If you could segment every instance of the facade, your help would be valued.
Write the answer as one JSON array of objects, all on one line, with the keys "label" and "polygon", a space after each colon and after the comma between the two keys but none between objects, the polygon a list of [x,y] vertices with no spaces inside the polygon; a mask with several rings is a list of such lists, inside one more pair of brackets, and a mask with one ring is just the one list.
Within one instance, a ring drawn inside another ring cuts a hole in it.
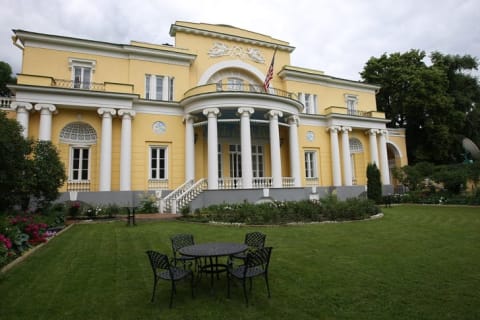
[{"label": "facade", "polygon": [[[2,102],[2,108],[23,125],[25,137],[51,141],[57,146],[67,171],[68,181],[61,190],[67,196],[82,199],[100,199],[105,202],[123,201],[128,193],[153,192],[161,201],[162,211],[176,211],[187,204],[196,207],[224,201],[255,201],[268,197],[278,200],[309,198],[336,190],[338,195],[355,196],[365,191],[367,163],[375,162],[380,169],[385,192],[390,192],[395,185],[390,170],[407,164],[404,131],[387,129],[384,113],[377,111],[375,96],[379,86],[332,77],[319,71],[289,65],[294,48],[287,42],[231,26],[184,22],[177,22],[169,29],[176,45],[158,45],[133,41],[129,44],[118,44],[14,30],[14,44],[22,49],[23,61],[17,84],[10,86],[16,97],[9,102]],[[273,57],[275,62],[271,85],[265,90],[264,81]]]}]

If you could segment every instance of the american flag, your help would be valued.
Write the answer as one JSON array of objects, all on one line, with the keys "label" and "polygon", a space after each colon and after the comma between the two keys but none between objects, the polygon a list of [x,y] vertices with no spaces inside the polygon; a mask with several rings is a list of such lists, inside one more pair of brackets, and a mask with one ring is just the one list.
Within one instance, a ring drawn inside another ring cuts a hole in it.
[{"label": "american flag", "polygon": [[273,77],[274,63],[276,51],[277,50],[276,47],[273,55],[272,60],[267,73],[266,76],[264,83],[264,88],[267,93],[270,85],[270,81],[271,81]]}]

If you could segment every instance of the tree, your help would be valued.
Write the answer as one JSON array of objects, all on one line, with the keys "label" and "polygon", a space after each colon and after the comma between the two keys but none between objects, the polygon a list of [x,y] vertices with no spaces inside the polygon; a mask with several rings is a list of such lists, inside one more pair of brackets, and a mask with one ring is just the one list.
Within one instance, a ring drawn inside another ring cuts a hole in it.
[{"label": "tree", "polygon": [[[469,56],[459,57],[444,56],[438,53],[433,53],[431,58],[433,65],[427,66],[424,61],[426,56],[424,51],[411,50],[405,53],[384,54],[379,58],[372,57],[366,64],[360,76],[367,82],[379,84],[381,88],[377,96],[377,105],[379,110],[385,112],[387,118],[392,119],[389,127],[406,129],[407,151],[409,162],[413,164],[424,161],[440,164],[454,163],[460,161],[461,155],[460,145],[461,138],[470,129],[470,137],[478,131],[479,123],[477,92],[479,85],[476,79],[462,73],[470,68],[476,68],[476,60]],[[465,98],[462,92],[464,85],[468,85],[469,91]]]},{"label": "tree", "polygon": [[7,97],[11,96],[11,93],[7,86],[7,84],[11,84],[15,83],[16,80],[12,77],[12,70],[9,64],[5,62],[1,61],[0,62],[0,96]]},{"label": "tree", "polygon": [[380,172],[375,163],[370,163],[367,167],[367,173],[366,171],[367,179],[367,198],[376,202],[376,203],[380,203],[382,198],[382,187],[381,183]]},{"label": "tree", "polygon": [[49,141],[39,141],[34,144],[33,150],[31,179],[30,185],[31,195],[34,196],[40,207],[45,207],[58,197],[59,195],[58,189],[63,185],[67,177],[66,177],[64,165],[60,160],[58,152],[54,145]]},{"label": "tree", "polygon": [[25,187],[28,181],[26,174],[29,170],[30,163],[27,159],[32,149],[32,142],[23,138],[21,125],[15,120],[7,118],[5,113],[0,110],[0,213],[17,204],[20,204],[23,196],[28,192]]}]

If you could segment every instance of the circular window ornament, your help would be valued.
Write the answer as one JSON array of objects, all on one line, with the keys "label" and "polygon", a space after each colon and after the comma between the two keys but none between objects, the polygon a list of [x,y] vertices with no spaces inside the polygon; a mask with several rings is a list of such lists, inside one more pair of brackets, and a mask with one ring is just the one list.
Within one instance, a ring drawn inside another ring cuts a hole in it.
[{"label": "circular window ornament", "polygon": [[313,132],[312,131],[308,131],[306,134],[306,139],[311,142],[315,139],[315,136]]},{"label": "circular window ornament", "polygon": [[157,134],[161,134],[165,132],[166,130],[166,124],[161,121],[157,121],[153,123],[153,132]]}]

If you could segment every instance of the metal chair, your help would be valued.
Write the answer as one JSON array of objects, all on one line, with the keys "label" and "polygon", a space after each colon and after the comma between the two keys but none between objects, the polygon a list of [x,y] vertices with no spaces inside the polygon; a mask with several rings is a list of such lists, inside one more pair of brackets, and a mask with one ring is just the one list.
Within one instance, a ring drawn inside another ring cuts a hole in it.
[{"label": "metal chair", "polygon": [[255,231],[255,232],[246,233],[244,243],[249,247],[246,252],[239,253],[231,256],[229,258],[228,264],[233,264],[234,259],[239,259],[243,261],[245,260],[247,253],[264,247],[266,239],[266,235],[260,232]]},{"label": "metal chair", "polygon": [[192,298],[194,297],[193,284],[193,272],[190,270],[188,270],[177,268],[171,265],[168,256],[164,254],[152,250],[146,251],[149,258],[150,264],[153,272],[154,278],[153,290],[151,300],[152,303],[154,300],[158,280],[165,280],[171,282],[171,289],[170,302],[169,307],[172,308],[173,299],[173,295],[176,294],[176,282],[186,278],[190,276],[190,282]]},{"label": "metal chair", "polygon": [[186,268],[187,264],[191,267],[193,261],[196,263],[196,258],[182,255],[179,252],[180,249],[187,246],[194,245],[194,239],[193,235],[189,234],[177,234],[170,237],[172,247],[173,255],[173,262],[176,267],[178,262],[182,263],[184,268]]},{"label": "metal chair", "polygon": [[227,283],[228,289],[227,293],[227,297],[230,298],[230,286],[231,278],[233,277],[240,280],[242,283],[245,300],[248,307],[248,297],[246,287],[246,282],[248,278],[250,282],[250,286],[249,290],[252,291],[252,280],[254,277],[263,276],[265,280],[269,299],[271,297],[270,292],[268,280],[268,271],[270,260],[271,255],[272,247],[264,247],[251,252],[248,252],[245,259],[245,264],[238,267],[234,267],[230,266],[228,269]]}]

